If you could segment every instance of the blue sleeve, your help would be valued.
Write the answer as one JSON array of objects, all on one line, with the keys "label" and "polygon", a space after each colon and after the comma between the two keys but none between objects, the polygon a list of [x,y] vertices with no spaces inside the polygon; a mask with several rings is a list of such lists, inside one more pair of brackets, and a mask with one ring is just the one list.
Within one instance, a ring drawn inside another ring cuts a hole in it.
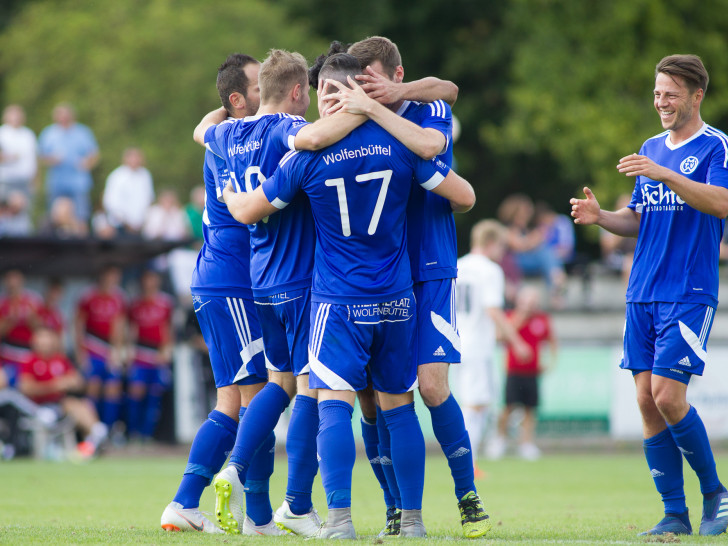
[{"label": "blue sleeve", "polygon": [[204,137],[205,147],[217,156],[225,160],[226,156],[225,143],[228,132],[232,126],[228,123],[222,123],[224,124],[214,125],[208,128],[205,133]]},{"label": "blue sleeve", "polygon": [[303,161],[301,161],[296,152],[289,152],[281,161],[272,176],[265,180],[262,184],[263,191],[269,202],[277,208],[282,209],[289,204],[301,188],[301,182],[306,179],[301,175]]},{"label": "blue sleeve", "polygon": [[295,137],[300,130],[309,123],[304,118],[296,116],[295,117],[284,118],[283,122],[277,124],[271,133],[271,137],[275,139],[279,144],[283,150],[287,151],[291,150],[295,151]]},{"label": "blue sleeve", "polygon": [[451,170],[447,165],[437,158],[430,160],[423,160],[418,158],[414,164],[415,170],[414,180],[426,190],[431,190],[437,187],[444,179]]},{"label": "blue sleeve", "polygon": [[86,149],[86,154],[89,155],[98,152],[98,145],[94,135],[90,128],[83,126],[84,130],[85,143]]},{"label": "blue sleeve", "polygon": [[725,147],[721,145],[715,147],[710,159],[707,176],[705,182],[710,185],[728,188],[728,154]]}]

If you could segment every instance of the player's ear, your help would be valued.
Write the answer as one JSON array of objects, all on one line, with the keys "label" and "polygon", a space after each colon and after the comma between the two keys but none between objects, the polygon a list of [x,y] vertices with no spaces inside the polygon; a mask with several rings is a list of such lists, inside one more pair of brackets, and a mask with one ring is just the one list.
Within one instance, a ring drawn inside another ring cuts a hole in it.
[{"label": "player's ear", "polygon": [[237,109],[241,109],[245,108],[246,104],[245,98],[242,94],[237,92],[233,92],[228,97],[231,105]]},{"label": "player's ear", "polygon": [[300,83],[298,83],[292,88],[291,93],[291,98],[293,102],[297,102],[301,99],[302,93],[302,87]]},{"label": "player's ear", "polygon": [[403,66],[400,65],[396,67],[394,74],[394,81],[397,83],[401,83],[404,79],[404,70]]}]

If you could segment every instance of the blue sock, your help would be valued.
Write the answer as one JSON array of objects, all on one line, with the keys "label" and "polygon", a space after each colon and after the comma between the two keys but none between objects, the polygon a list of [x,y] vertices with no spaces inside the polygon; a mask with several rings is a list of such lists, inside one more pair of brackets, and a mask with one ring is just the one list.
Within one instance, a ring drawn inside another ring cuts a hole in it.
[{"label": "blue sock", "polygon": [[238,425],[235,420],[219,411],[213,410],[198,431],[193,441],[182,481],[176,495],[173,500],[179,503],[185,508],[195,508],[199,506],[199,502],[203,491],[210,483],[215,474],[219,472],[234,444]]},{"label": "blue sock", "polygon": [[425,462],[425,442],[414,407],[414,402],[391,410],[382,412],[390,433],[392,460],[401,497],[402,510],[421,510],[424,484]]},{"label": "blue sock", "polygon": [[122,401],[121,397],[117,398],[104,398],[101,404],[102,409],[100,414],[101,420],[109,429],[119,420],[121,415]]},{"label": "blue sock", "polygon": [[269,481],[274,469],[275,447],[275,434],[271,432],[255,454],[247,471],[245,487],[246,507],[246,514],[257,526],[264,525],[270,522],[273,514],[269,495]]},{"label": "blue sock", "polygon": [[288,429],[286,447],[288,462],[288,479],[285,499],[288,503],[292,513],[299,515],[307,514],[312,508],[312,501],[311,497],[313,482],[318,470],[317,449],[316,440],[319,424],[318,408],[316,399],[302,395],[297,395],[291,414]]},{"label": "blue sock", "polygon": [[376,422],[370,422],[364,417],[361,418],[361,425],[362,435],[366,454],[372,469],[379,483],[384,495],[384,500],[387,507],[394,506],[395,502],[390,492],[379,455],[379,436]]},{"label": "blue sock", "polygon": [[346,402],[335,400],[324,400],[318,404],[319,414],[319,431],[317,437],[317,449],[320,459],[321,476],[324,489],[327,496],[327,505],[329,509],[340,508],[347,508],[351,506],[351,493],[352,473],[356,455],[356,450],[351,422],[353,407]]},{"label": "blue sock", "polygon": [[145,438],[152,438],[156,430],[159,419],[161,408],[161,394],[155,392],[153,386],[147,394],[146,401],[146,406],[144,410],[144,418],[142,427],[140,433]]},{"label": "blue sock", "polygon": [[717,474],[715,462],[705,427],[693,406],[681,421],[674,425],[667,426],[676,444],[698,477],[700,482],[701,493],[706,494],[713,493],[722,486]]},{"label": "blue sock", "polygon": [[134,435],[134,434],[141,435],[143,427],[142,424],[143,400],[138,399],[131,397],[126,397],[126,412],[127,430],[129,434]]},{"label": "blue sock", "polygon": [[381,408],[377,405],[377,429],[379,440],[379,454],[381,467],[386,479],[388,493],[385,491],[385,500],[387,496],[393,500],[393,504],[387,504],[388,507],[393,506],[402,509],[401,497],[394,469],[392,462],[390,433]]},{"label": "blue sock", "polygon": [[682,514],[687,510],[684,491],[684,484],[682,456],[669,430],[665,430],[654,436],[643,441],[644,453],[657,490],[661,494],[665,509],[665,513],[676,514]]},{"label": "blue sock", "polygon": [[255,453],[275,427],[282,413],[291,401],[284,389],[275,383],[269,382],[263,389],[254,396],[240,422],[234,447],[230,457],[229,464],[237,468],[240,481],[245,485],[246,472]]},{"label": "blue sock", "polygon": [[470,491],[477,492],[474,483],[474,470],[473,457],[469,435],[465,427],[462,411],[454,397],[451,393],[446,401],[435,407],[428,407],[431,416],[433,431],[447,459],[455,485],[455,493],[458,500]]}]

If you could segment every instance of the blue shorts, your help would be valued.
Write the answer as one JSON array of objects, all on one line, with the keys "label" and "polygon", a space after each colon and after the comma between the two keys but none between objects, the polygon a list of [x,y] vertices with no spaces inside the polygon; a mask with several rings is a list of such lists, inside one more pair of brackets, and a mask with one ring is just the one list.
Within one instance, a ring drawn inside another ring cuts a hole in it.
[{"label": "blue shorts", "polygon": [[623,358],[620,367],[632,371],[633,375],[646,371],[687,384],[692,375],[702,375],[707,355],[707,342],[713,322],[715,307],[703,304],[665,303],[628,303],[626,309]]},{"label": "blue shorts", "polygon": [[102,382],[113,381],[121,381],[123,376],[122,368],[119,366],[110,366],[107,361],[107,359],[99,355],[89,353],[88,357],[90,367],[86,374],[86,379],[97,379]]},{"label": "blue shorts", "polygon": [[461,342],[457,328],[455,304],[455,279],[448,278],[415,283],[413,288],[417,306],[417,319],[416,348],[414,353],[415,363],[419,365],[437,362],[456,363],[461,362]]},{"label": "blue shorts", "polygon": [[358,391],[366,388],[370,378],[374,389],[380,392],[395,394],[407,392],[417,388],[417,368],[411,356],[413,346],[416,312],[413,294],[387,303],[346,305],[315,302],[311,304],[311,331],[309,341],[309,360],[311,368],[309,379],[309,387],[345,391]]},{"label": "blue shorts", "polygon": [[243,385],[260,383],[267,380],[262,336],[253,300],[244,298],[193,295],[193,305],[208,351],[217,388],[238,384]]},{"label": "blue shorts", "polygon": [[304,288],[271,296],[261,297],[256,297],[255,302],[265,348],[266,366],[272,370],[282,372],[292,372],[296,376],[309,372],[308,357],[308,342],[310,318],[310,288]]},{"label": "blue shorts", "polygon": [[171,369],[167,366],[151,366],[134,362],[129,370],[128,375],[128,379],[129,383],[139,383],[144,384],[151,389],[156,389],[158,392],[166,390],[172,383]]}]

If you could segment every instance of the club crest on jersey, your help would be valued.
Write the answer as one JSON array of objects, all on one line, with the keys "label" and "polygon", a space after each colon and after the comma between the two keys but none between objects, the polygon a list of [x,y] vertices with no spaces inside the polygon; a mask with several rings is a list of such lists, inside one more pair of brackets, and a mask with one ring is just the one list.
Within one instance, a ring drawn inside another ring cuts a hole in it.
[{"label": "club crest on jersey", "polygon": [[699,160],[694,156],[689,156],[681,162],[680,166],[680,170],[682,173],[687,175],[693,173],[699,164]]}]

